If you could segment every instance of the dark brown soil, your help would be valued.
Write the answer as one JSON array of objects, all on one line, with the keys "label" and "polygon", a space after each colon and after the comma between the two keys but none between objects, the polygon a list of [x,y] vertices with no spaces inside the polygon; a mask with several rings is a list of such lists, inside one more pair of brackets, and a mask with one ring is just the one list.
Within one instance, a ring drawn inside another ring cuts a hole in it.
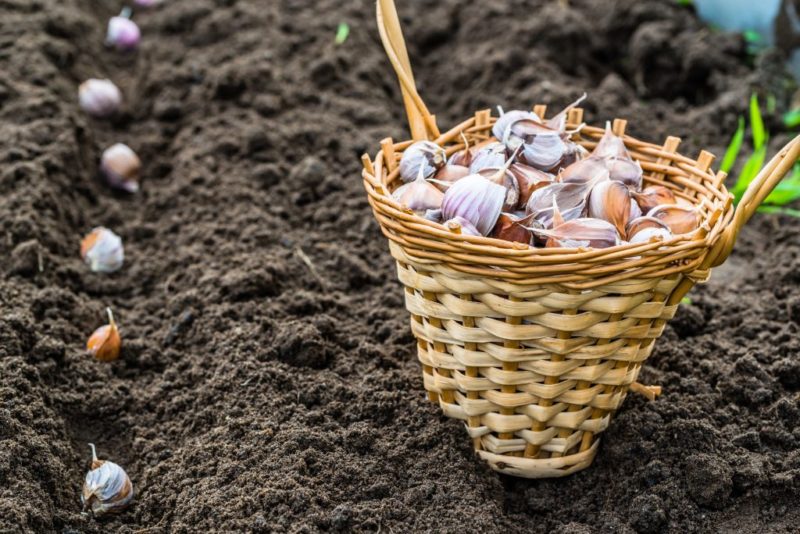
[{"label": "dark brown soil", "polygon": [[[397,86],[376,36],[372,0],[168,0],[156,11],[135,13],[145,35],[141,51],[126,57],[103,48],[104,25],[119,2],[80,0],[0,0],[0,522],[2,532],[394,531],[659,532],[790,532],[798,525],[800,490],[800,230],[796,220],[759,214],[743,234],[735,254],[677,315],[640,378],[666,390],[655,403],[631,396],[606,433],[594,467],[564,480],[529,481],[499,476],[474,459],[464,428],[425,400],[400,286],[361,186],[359,156],[385,136],[404,137],[403,116]],[[596,123],[616,115],[629,118],[633,134],[658,142],[668,134],[684,136],[683,150],[693,155],[702,147],[721,154],[752,89],[774,94],[780,111],[790,91],[775,56],[747,57],[741,38],[705,30],[689,9],[655,0],[571,1],[568,9],[553,1],[462,2],[457,0],[399,1],[421,91],[443,125],[451,125],[479,108],[503,104],[507,109],[543,101],[559,107],[588,90],[587,119]],[[80,515],[79,491],[89,459],[88,441],[97,444],[101,456],[125,465],[137,490],[134,508],[102,522]],[[101,149],[119,140],[132,146],[144,160],[143,191],[133,196],[114,194],[96,176]],[[126,266],[114,275],[92,274],[82,263],[77,252],[80,235],[99,223],[114,229],[126,242]],[[86,77],[114,78],[126,95],[126,111],[111,123],[87,118],[76,106],[77,85]],[[115,310],[124,340],[123,358],[110,365],[94,361],[82,351],[85,339],[102,321],[107,304]],[[343,45],[333,46],[336,25],[348,21],[352,34]],[[788,138],[772,120],[773,149]],[[316,274],[305,265],[300,249],[314,262]]]}]

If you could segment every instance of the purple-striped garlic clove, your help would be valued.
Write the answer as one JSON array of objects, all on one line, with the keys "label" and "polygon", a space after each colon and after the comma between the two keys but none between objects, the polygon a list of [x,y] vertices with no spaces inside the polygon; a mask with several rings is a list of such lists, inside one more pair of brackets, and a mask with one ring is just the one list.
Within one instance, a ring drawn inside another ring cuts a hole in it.
[{"label": "purple-striped garlic clove", "polygon": [[446,192],[442,204],[442,217],[447,220],[457,217],[462,217],[470,222],[480,234],[485,236],[490,233],[502,211],[506,196],[506,188],[492,182],[477,174],[472,174],[454,183]]},{"label": "purple-striped garlic clove", "polygon": [[459,216],[455,216],[444,223],[445,227],[452,232],[458,234],[474,236],[481,236],[481,234],[471,222],[463,217]]},{"label": "purple-striped garlic clove", "polygon": [[100,169],[107,182],[114,188],[121,189],[133,193],[139,191],[139,185],[141,166],[141,161],[134,151],[126,145],[121,143],[116,143],[104,151],[101,158]]},{"label": "purple-striped garlic clove", "polygon": [[100,118],[108,117],[114,115],[120,109],[122,102],[122,95],[120,91],[114,83],[107,79],[89,79],[80,84],[79,89],[79,105],[85,112],[93,116]]},{"label": "purple-striped garlic clove", "polygon": [[403,153],[400,162],[400,176],[402,181],[409,183],[416,180],[421,171],[423,179],[431,178],[438,170],[446,164],[447,158],[446,153],[443,148],[436,144],[429,141],[418,141],[409,146]]},{"label": "purple-striped garlic clove", "polygon": [[497,142],[493,142],[481,146],[474,154],[471,162],[469,168],[471,174],[475,174],[486,168],[499,168],[505,165],[507,161],[506,148],[502,143]]},{"label": "purple-striped garlic clove", "polygon": [[141,37],[141,33],[137,24],[130,19],[131,12],[130,8],[125,7],[122,11],[119,16],[112,17],[108,22],[106,38],[106,45],[115,47],[117,50],[127,51],[133,50],[138,47]]}]

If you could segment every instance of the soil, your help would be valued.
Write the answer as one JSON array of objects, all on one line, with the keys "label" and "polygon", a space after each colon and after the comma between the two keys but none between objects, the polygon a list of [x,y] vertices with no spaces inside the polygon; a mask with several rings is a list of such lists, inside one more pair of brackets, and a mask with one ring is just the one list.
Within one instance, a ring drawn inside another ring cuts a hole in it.
[{"label": "soil", "polygon": [[[382,531],[673,532],[790,532],[798,525],[800,490],[800,229],[795,219],[756,215],[727,264],[682,307],[639,378],[665,387],[655,403],[631,395],[606,432],[594,466],[567,479],[531,481],[497,475],[475,459],[462,425],[425,400],[400,284],[361,185],[359,156],[387,136],[406,136],[398,87],[378,40],[372,0],[176,0],[134,15],[145,36],[137,54],[119,54],[103,47],[105,24],[120,2],[89,0],[0,0],[0,532]],[[689,8],[655,0],[470,2],[429,0],[399,3],[421,93],[444,127],[497,103],[508,109],[544,102],[558,108],[588,90],[587,119],[595,124],[618,115],[630,119],[630,133],[656,143],[669,134],[684,137],[682,151],[694,156],[702,147],[721,155],[752,90],[774,95],[779,111],[788,104],[791,88],[775,53],[749,57],[742,38],[705,29]],[[99,521],[81,514],[79,493],[90,458],[89,443],[129,472],[137,493],[132,509]],[[135,195],[114,194],[96,175],[100,152],[114,142],[126,142],[144,161],[143,191]],[[79,238],[97,224],[111,228],[125,240],[126,265],[113,275],[91,274],[78,256]],[[88,77],[110,77],[126,94],[125,111],[112,121],[91,120],[77,108],[77,85]],[[93,361],[82,349],[89,333],[104,322],[104,307],[113,307],[124,340],[122,359],[108,365]],[[790,138],[771,114],[772,151]],[[339,22],[349,22],[351,34],[341,46],[332,42]]]}]

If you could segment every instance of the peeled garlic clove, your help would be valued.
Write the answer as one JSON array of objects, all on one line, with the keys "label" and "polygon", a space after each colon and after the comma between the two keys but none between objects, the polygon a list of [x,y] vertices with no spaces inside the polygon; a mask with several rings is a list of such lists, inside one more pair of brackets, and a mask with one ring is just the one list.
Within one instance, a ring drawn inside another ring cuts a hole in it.
[{"label": "peeled garlic clove", "polygon": [[485,145],[478,149],[474,154],[469,170],[471,174],[475,174],[486,168],[500,168],[507,162],[506,147],[502,143],[494,142]]},{"label": "peeled garlic clove", "polygon": [[459,234],[474,236],[481,236],[481,234],[470,221],[460,216],[456,216],[443,223],[451,232]]},{"label": "peeled garlic clove", "polygon": [[529,244],[532,238],[532,231],[526,227],[532,218],[531,216],[521,219],[509,213],[501,213],[501,214],[491,233],[491,237],[508,241]]},{"label": "peeled garlic clove", "polygon": [[96,117],[107,117],[116,113],[120,108],[122,101],[122,95],[120,91],[114,83],[107,79],[90,79],[83,82],[79,87],[79,105],[86,112]]},{"label": "peeled garlic clove", "polygon": [[585,183],[600,180],[608,179],[609,173],[604,161],[598,158],[590,157],[575,162],[560,171],[558,176],[558,180],[563,183]]},{"label": "peeled garlic clove", "polygon": [[141,162],[135,152],[126,145],[121,143],[117,143],[106,149],[102,154],[100,168],[108,183],[113,187],[133,193],[139,190],[139,178],[141,167]]},{"label": "peeled garlic clove", "polygon": [[121,345],[121,338],[110,308],[107,309],[109,324],[99,327],[90,337],[87,342],[87,352],[98,360],[106,362],[116,360],[119,356]]},{"label": "peeled garlic clove", "polygon": [[429,141],[418,141],[409,146],[403,153],[400,163],[400,177],[405,183],[414,182],[422,169],[423,178],[431,178],[437,170],[445,165],[447,158],[446,153],[443,148],[436,144]]},{"label": "peeled garlic clove", "polygon": [[512,123],[507,129],[504,136],[503,142],[509,151],[515,151],[522,147],[521,159],[529,165],[542,170],[551,169],[561,161],[566,151],[567,147],[559,132],[539,123],[529,119],[523,119]]},{"label": "peeled garlic clove", "polygon": [[647,216],[660,220],[667,225],[672,233],[676,235],[690,233],[698,228],[701,220],[699,212],[693,208],[688,208],[676,205],[662,205],[654,208],[647,213]]},{"label": "peeled garlic clove", "polygon": [[644,228],[630,236],[629,241],[630,244],[646,243],[655,239],[662,240],[670,239],[673,235],[668,228]]},{"label": "peeled garlic clove", "polygon": [[533,233],[548,237],[546,247],[553,247],[574,248],[578,247],[607,248],[620,244],[619,234],[613,225],[603,220],[591,218],[580,218],[566,221],[557,227],[550,230],[532,229]]},{"label": "peeled garlic clove", "polygon": [[418,167],[418,178],[409,183],[404,184],[397,188],[392,194],[392,199],[421,216],[423,216],[429,210],[439,209],[441,207],[444,194],[435,186],[423,178],[424,167]]},{"label": "peeled garlic clove", "polygon": [[676,200],[674,193],[669,188],[659,185],[647,186],[640,192],[634,192],[633,196],[639,206],[644,213],[648,212],[652,209],[660,205],[671,204],[675,204]]},{"label": "peeled garlic clove", "polygon": [[111,461],[98,460],[94,444],[89,444],[92,451],[92,462],[91,469],[86,475],[84,482],[81,498],[84,510],[89,509],[96,517],[109,513],[115,513],[121,511],[131,504],[134,497],[134,489],[129,477],[122,467]]},{"label": "peeled garlic clove", "polygon": [[93,272],[101,272],[108,273],[116,271],[123,265],[124,257],[123,247],[121,238],[109,229],[102,227],[96,227],[90,233],[85,236],[81,242],[80,252],[83,259]]},{"label": "peeled garlic clove", "polygon": [[434,185],[442,191],[445,191],[453,183],[465,177],[470,174],[469,168],[456,164],[449,163],[438,170],[434,176]]},{"label": "peeled garlic clove", "polygon": [[130,8],[125,7],[122,11],[119,16],[112,17],[109,21],[107,29],[106,41],[106,45],[113,46],[119,50],[127,51],[135,49],[138,45],[141,37],[141,33],[137,24],[130,19],[131,13]]},{"label": "peeled garlic clove", "polygon": [[442,217],[447,220],[457,217],[462,217],[467,220],[477,229],[480,234],[485,236],[490,233],[501,213],[506,197],[506,189],[476,174],[472,174],[456,182],[446,191],[442,204]]},{"label": "peeled garlic clove", "polygon": [[510,170],[505,170],[493,168],[485,168],[477,173],[484,178],[505,188],[506,190],[506,195],[503,207],[503,211],[513,211],[519,203],[520,194],[518,182]]},{"label": "peeled garlic clove", "polygon": [[647,228],[656,229],[664,229],[669,230],[669,227],[661,220],[653,217],[645,216],[641,216],[636,218],[631,219],[627,225],[624,234],[629,241],[634,235]]},{"label": "peeled garlic clove", "polygon": [[587,205],[589,217],[604,220],[614,225],[618,232],[623,236],[630,217],[632,200],[628,188],[621,182],[610,180],[597,183],[591,190]]},{"label": "peeled garlic clove", "polygon": [[623,183],[633,191],[637,191],[641,190],[643,171],[639,163],[631,159],[617,158],[608,158],[606,163],[609,173],[609,178]]},{"label": "peeled garlic clove", "polygon": [[526,119],[541,123],[541,119],[534,113],[530,111],[518,110],[514,110],[507,112],[502,112],[502,108],[497,107],[501,112],[500,116],[492,127],[492,133],[497,140],[502,141],[507,129],[512,123],[522,119]]},{"label": "peeled garlic clove", "polygon": [[534,191],[552,184],[555,180],[553,175],[521,163],[513,163],[509,168],[509,172],[516,178],[519,189],[519,199],[517,207],[524,208]]},{"label": "peeled garlic clove", "polygon": [[552,227],[554,213],[553,209],[554,201],[558,205],[565,221],[582,217],[585,211],[588,196],[591,189],[591,184],[565,183],[554,183],[532,192],[527,204],[525,211],[546,228]]}]

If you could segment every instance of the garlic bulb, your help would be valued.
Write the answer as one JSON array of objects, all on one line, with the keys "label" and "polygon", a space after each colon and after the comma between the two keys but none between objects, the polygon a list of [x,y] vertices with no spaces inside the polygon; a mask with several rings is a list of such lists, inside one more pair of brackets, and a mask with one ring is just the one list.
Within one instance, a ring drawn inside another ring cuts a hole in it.
[{"label": "garlic bulb", "polygon": [[443,148],[436,144],[429,141],[418,141],[411,145],[403,152],[400,163],[400,176],[403,181],[407,183],[415,181],[421,171],[423,178],[428,178],[432,177],[436,170],[444,166],[447,159],[446,153]]},{"label": "garlic bulb", "polygon": [[490,233],[500,215],[506,196],[506,189],[476,174],[472,174],[456,182],[445,192],[442,204],[442,216],[446,221],[456,217],[462,217],[470,222],[480,234],[485,236]]},{"label": "garlic bulb", "polygon": [[608,179],[609,173],[604,160],[594,157],[591,157],[577,161],[560,171],[558,176],[558,180],[563,183],[585,183],[603,179]]},{"label": "garlic bulb", "polygon": [[519,218],[511,213],[501,213],[501,214],[491,233],[491,237],[508,241],[530,244],[532,237],[532,232],[528,227],[533,218],[530,215],[524,218]]},{"label": "garlic bulb", "polygon": [[418,167],[418,173],[417,178],[413,181],[402,185],[395,190],[392,194],[392,199],[421,216],[425,214],[427,210],[434,210],[441,207],[444,196],[442,192],[435,186],[426,180],[423,175],[426,170],[423,164]]},{"label": "garlic bulb", "polygon": [[660,205],[669,204],[675,204],[676,200],[674,193],[669,188],[658,185],[653,185],[644,188],[641,192],[634,192],[633,196],[641,209],[645,213]]},{"label": "garlic bulb", "polygon": [[92,460],[91,469],[86,475],[84,482],[81,498],[84,510],[89,509],[96,516],[118,512],[130,505],[134,497],[134,489],[129,477],[122,467],[115,463],[105,460],[98,460],[94,444],[89,444],[92,451]]},{"label": "garlic bulb", "polygon": [[101,118],[110,116],[116,113],[120,108],[122,101],[122,95],[120,91],[114,83],[107,79],[90,79],[83,82],[79,87],[79,105],[86,112],[93,116]]},{"label": "garlic bulb", "polygon": [[459,234],[474,236],[481,236],[481,234],[470,221],[460,216],[455,216],[444,223],[447,228],[452,232]]},{"label": "garlic bulb", "polygon": [[85,236],[81,242],[80,252],[83,259],[93,272],[99,272],[108,273],[116,271],[123,265],[124,257],[124,252],[121,238],[109,229],[102,227],[96,227],[90,233]]},{"label": "garlic bulb", "polygon": [[500,116],[492,127],[492,133],[498,141],[502,141],[508,128],[512,123],[522,119],[526,119],[541,123],[541,119],[534,113],[530,111],[516,110],[505,112],[498,105],[498,109],[500,112]]},{"label": "garlic bulb", "polygon": [[547,170],[556,166],[564,157],[567,147],[559,132],[530,119],[521,119],[512,123],[506,130],[503,141],[509,151],[515,151],[521,147],[522,151],[521,158],[527,164],[541,170]]},{"label": "garlic bulb", "polygon": [[624,235],[626,226],[630,218],[632,201],[628,188],[620,181],[607,180],[597,183],[591,190],[587,204],[589,217],[604,220],[614,225],[620,235]]},{"label": "garlic bulb", "polygon": [[471,174],[476,174],[486,168],[499,168],[505,165],[507,160],[506,151],[506,147],[502,143],[496,142],[492,142],[483,146],[476,151],[470,164],[469,169]]},{"label": "garlic bulb", "polygon": [[121,346],[121,339],[111,309],[106,309],[109,320],[109,324],[100,327],[94,331],[87,342],[87,352],[99,361],[112,361],[118,359]]},{"label": "garlic bulb", "polygon": [[654,208],[647,213],[647,216],[660,220],[667,225],[672,233],[676,235],[690,233],[697,229],[700,224],[700,213],[694,208],[688,208],[676,205],[662,205]]},{"label": "garlic bulb", "polygon": [[113,46],[119,50],[127,51],[135,49],[138,45],[141,37],[141,33],[137,24],[130,19],[131,13],[130,8],[125,7],[122,11],[119,16],[112,17],[109,21],[107,29],[106,41],[106,45]]},{"label": "garlic bulb", "polygon": [[139,190],[139,176],[141,168],[141,162],[135,152],[126,145],[121,143],[116,143],[104,151],[101,158],[100,168],[108,183],[113,187],[133,193]]}]

